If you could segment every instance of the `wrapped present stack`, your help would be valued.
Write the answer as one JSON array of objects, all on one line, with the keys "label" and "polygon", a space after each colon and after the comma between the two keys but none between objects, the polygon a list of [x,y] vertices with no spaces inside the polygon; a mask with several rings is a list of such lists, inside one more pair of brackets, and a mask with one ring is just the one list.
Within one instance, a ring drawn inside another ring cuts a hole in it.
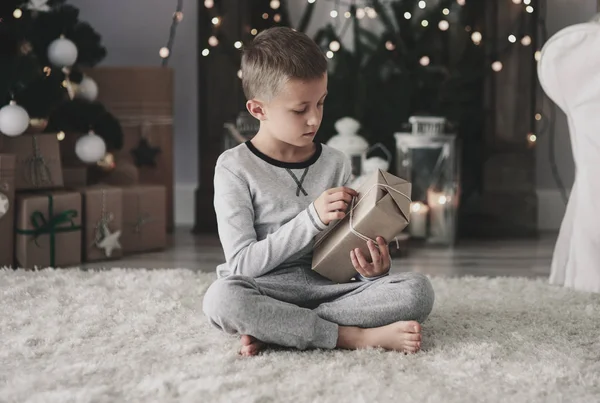
[{"label": "wrapped present stack", "polygon": [[118,259],[126,255],[162,249],[166,247],[167,218],[166,209],[167,191],[164,185],[115,185],[100,183],[90,184],[88,172],[89,166],[63,166],[57,133],[26,133],[15,137],[4,136],[0,145],[0,240],[0,267],[32,269],[78,267],[81,263]]}]

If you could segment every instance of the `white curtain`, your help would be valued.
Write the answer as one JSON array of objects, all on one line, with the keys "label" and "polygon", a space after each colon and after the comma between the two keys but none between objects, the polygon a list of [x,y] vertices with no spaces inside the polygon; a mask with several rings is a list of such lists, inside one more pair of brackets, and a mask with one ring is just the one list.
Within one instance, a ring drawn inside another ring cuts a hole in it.
[{"label": "white curtain", "polygon": [[544,46],[538,68],[539,78],[545,92],[565,113],[567,117],[576,171],[575,180],[554,252],[550,278],[550,283],[585,291],[600,292],[600,20],[597,15],[591,22],[571,26],[558,32]]}]

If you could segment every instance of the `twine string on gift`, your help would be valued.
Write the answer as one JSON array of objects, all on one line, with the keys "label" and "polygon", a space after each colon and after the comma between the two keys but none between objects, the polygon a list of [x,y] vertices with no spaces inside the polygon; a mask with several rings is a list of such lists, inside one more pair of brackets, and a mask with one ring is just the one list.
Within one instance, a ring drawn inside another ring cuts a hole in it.
[{"label": "twine string on gift", "polygon": [[140,195],[137,195],[137,216],[136,220],[133,224],[133,229],[134,233],[142,235],[141,234],[142,226],[154,220],[152,218],[149,213],[142,213],[141,206],[141,199]]},{"label": "twine string on gift", "polygon": [[[356,197],[353,197],[351,207],[349,213],[349,226],[352,233],[361,239],[367,242],[371,241],[378,247],[377,241],[357,231],[354,227],[353,221],[354,217],[354,211],[361,201],[365,199],[368,194],[375,188],[384,188],[389,191],[393,191],[407,199],[409,203],[412,202],[411,198],[407,195],[391,186],[383,184],[375,184],[369,188],[360,199],[356,203]],[[397,237],[395,237],[396,245],[399,250],[399,242]]]},{"label": "twine string on gift", "polygon": [[[52,194],[48,194],[48,220],[42,212],[37,210],[32,213],[30,217],[30,221],[33,229],[29,230],[19,229],[14,230],[17,234],[33,236],[34,243],[39,247],[38,238],[42,235],[48,234],[50,238],[49,246],[50,250],[50,266],[55,268],[56,262],[56,234],[60,233],[77,231],[81,229],[81,226],[75,224],[73,220],[78,216],[77,210],[72,209],[66,210],[54,216],[54,202]],[[65,224],[71,224],[66,227]]]},{"label": "twine string on gift", "polygon": [[99,247],[99,243],[110,233],[108,225],[113,221],[114,217],[112,213],[107,212],[106,205],[106,190],[102,188],[102,204],[100,218],[97,222],[95,226],[95,235],[93,244]]},{"label": "twine string on gift", "polygon": [[33,150],[33,155],[27,160],[27,170],[26,174],[28,175],[27,179],[29,183],[35,187],[40,187],[46,185],[51,185],[52,183],[51,173],[46,161],[40,151],[37,136],[32,136]]}]

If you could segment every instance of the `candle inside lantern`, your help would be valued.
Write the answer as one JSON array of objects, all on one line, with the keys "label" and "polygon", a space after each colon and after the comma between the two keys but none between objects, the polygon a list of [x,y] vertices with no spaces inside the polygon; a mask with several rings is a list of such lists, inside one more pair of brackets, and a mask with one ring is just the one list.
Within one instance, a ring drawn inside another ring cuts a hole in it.
[{"label": "candle inside lantern", "polygon": [[425,204],[421,202],[412,202],[410,209],[411,212],[410,219],[409,231],[411,236],[415,238],[425,238],[427,235],[427,222],[429,207]]},{"label": "candle inside lantern", "polygon": [[443,193],[432,191],[434,190],[428,190],[427,195],[427,202],[431,209],[430,216],[430,234],[433,239],[446,239],[449,235],[449,226],[447,220],[447,212],[450,205],[451,197]]}]

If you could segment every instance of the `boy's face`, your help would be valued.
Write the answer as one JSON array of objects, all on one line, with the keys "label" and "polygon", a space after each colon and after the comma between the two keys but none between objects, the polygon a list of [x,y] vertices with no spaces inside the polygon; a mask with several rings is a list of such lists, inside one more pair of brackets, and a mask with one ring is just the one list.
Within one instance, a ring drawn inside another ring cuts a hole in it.
[{"label": "boy's face", "polygon": [[261,121],[261,131],[265,131],[279,141],[298,147],[305,147],[311,144],[321,123],[323,115],[323,105],[327,91],[327,76],[325,73],[322,78],[306,81],[292,79],[288,81],[278,94],[267,103],[254,100],[248,101],[248,108],[253,115]]}]

